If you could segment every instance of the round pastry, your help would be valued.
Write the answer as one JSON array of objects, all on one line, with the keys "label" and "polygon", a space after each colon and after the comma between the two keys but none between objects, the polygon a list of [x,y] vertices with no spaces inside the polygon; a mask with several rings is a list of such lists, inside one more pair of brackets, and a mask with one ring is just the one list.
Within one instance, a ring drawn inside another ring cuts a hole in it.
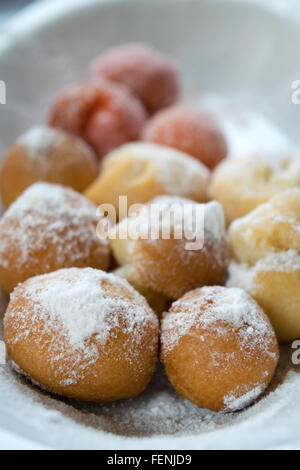
[{"label": "round pastry", "polygon": [[240,261],[253,264],[266,256],[270,253],[284,252],[289,250],[293,250],[300,253],[300,188],[295,188],[285,191],[274,196],[267,202],[260,205],[250,213],[243,217],[234,221],[229,228],[229,236],[230,242],[234,256]]},{"label": "round pastry", "polygon": [[36,126],[20,136],[10,148],[6,156],[0,172],[0,185],[1,197],[4,204],[7,207],[29,186],[33,183],[39,181],[46,181],[71,187],[80,192],[84,190],[97,177],[98,171],[98,166],[97,159],[93,151],[84,141],[64,132],[60,130],[52,129],[46,126]]},{"label": "round pastry", "polygon": [[275,330],[279,342],[289,342],[300,338],[300,257],[298,253],[293,250],[283,252],[270,254],[253,265],[232,261],[229,266],[229,274],[227,282],[227,286],[238,286],[245,289],[262,307],[270,319]]},{"label": "round pastry", "polygon": [[128,92],[126,88],[101,80],[94,82],[86,82],[69,86],[57,97],[52,107],[50,114],[49,122],[51,126],[57,127],[79,136],[88,142],[95,150],[99,158],[101,158],[112,149],[121,145],[126,142],[131,141],[138,140],[146,117],[144,109],[140,101]]},{"label": "round pastry", "polygon": [[99,270],[88,268],[69,268],[29,279],[17,287],[12,294],[4,319],[4,334],[7,351],[17,370],[29,377],[33,382],[52,392],[83,401],[106,402],[136,396],[144,390],[151,378],[157,361],[158,334],[158,320],[143,297],[139,294],[124,280]]},{"label": "round pastry", "polygon": [[228,285],[236,285],[245,288],[259,303],[271,319],[279,341],[285,342],[300,338],[300,188],[294,188],[276,195],[267,202],[261,205],[244,217],[233,222],[229,230],[229,237],[232,250],[236,260],[231,266]]},{"label": "round pastry", "polygon": [[145,140],[172,147],[182,151],[198,159],[211,170],[227,155],[227,144],[224,136],[213,116],[196,108],[185,106],[177,106],[162,111],[149,120],[146,125],[143,132],[143,136]]},{"label": "round pastry", "polygon": [[196,161],[188,155],[170,148],[154,144],[138,143],[127,144],[112,152],[104,159],[98,179],[91,184],[85,191],[85,196],[97,204],[108,203],[113,205],[119,213],[119,196],[127,196],[127,203],[128,207],[136,203],[144,203],[157,196],[163,194],[176,195],[202,202],[208,199],[209,172],[201,163]]},{"label": "round pastry", "polygon": [[168,58],[147,46],[143,44],[128,44],[113,48],[102,54],[92,62],[90,69],[90,73],[93,78],[103,77],[109,80],[126,86],[137,96],[138,96],[150,114],[154,113],[160,109],[171,105],[178,99],[180,92],[180,86],[179,73],[176,64]]},{"label": "round pastry", "polygon": [[215,286],[200,288],[190,292],[174,303],[168,313],[163,316],[161,331],[161,358],[170,381],[181,396],[202,408],[207,408],[211,410],[232,412],[248,406],[262,394],[272,379],[279,357],[278,346],[275,334],[269,321],[261,307],[242,289]]},{"label": "round pastry", "polygon": [[109,232],[109,236],[114,257],[119,265],[130,269],[130,280],[137,288],[148,289],[169,299],[176,299],[191,289],[204,285],[222,284],[225,280],[227,273],[228,251],[223,211],[221,205],[216,202],[210,202],[206,204],[198,204],[190,200],[167,196],[162,196],[151,200],[135,217],[132,213],[128,218],[123,220]]},{"label": "round pastry", "polygon": [[227,222],[230,223],[235,219],[245,215],[260,204],[265,202],[271,197],[279,192],[292,187],[300,186],[300,160],[295,158],[284,158],[277,162],[270,162],[256,155],[250,157],[240,158],[229,158],[223,161],[216,169],[213,173],[210,190],[212,198],[220,202],[223,206]]},{"label": "round pastry", "polygon": [[96,230],[98,221],[95,206],[80,194],[71,189],[48,183],[35,183],[26,190],[8,209],[0,221],[0,287],[7,293],[11,292],[16,285],[30,277],[49,272],[65,267],[84,267],[89,266],[101,269],[108,269],[110,257],[108,240],[97,238]]}]

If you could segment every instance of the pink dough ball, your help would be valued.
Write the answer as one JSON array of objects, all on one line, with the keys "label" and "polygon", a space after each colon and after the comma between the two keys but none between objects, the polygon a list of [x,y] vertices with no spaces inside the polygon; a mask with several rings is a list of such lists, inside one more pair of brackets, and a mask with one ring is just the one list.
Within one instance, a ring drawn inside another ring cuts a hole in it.
[{"label": "pink dough ball", "polygon": [[180,82],[178,69],[176,65],[173,61],[143,44],[127,44],[125,45],[113,48],[102,54],[92,62],[90,69],[90,73],[93,78],[103,77],[113,82],[120,83],[130,89],[142,102],[149,113],[152,114],[163,108],[170,106],[176,102],[180,93]]},{"label": "pink dough ball", "polygon": [[175,148],[193,156],[198,159],[209,168],[212,169],[227,155],[227,144],[225,138],[214,117],[208,113],[192,107],[182,106],[176,106],[160,112],[148,121],[144,129],[143,134],[144,140],[150,141]]},{"label": "pink dough ball", "polygon": [[138,140],[140,137],[142,128],[146,119],[146,113],[140,101],[129,92],[126,88],[103,80],[95,82],[91,81],[72,85],[65,89],[55,100],[50,111],[49,124],[79,136],[87,141],[95,150],[99,158],[101,158],[112,149],[126,142]]}]

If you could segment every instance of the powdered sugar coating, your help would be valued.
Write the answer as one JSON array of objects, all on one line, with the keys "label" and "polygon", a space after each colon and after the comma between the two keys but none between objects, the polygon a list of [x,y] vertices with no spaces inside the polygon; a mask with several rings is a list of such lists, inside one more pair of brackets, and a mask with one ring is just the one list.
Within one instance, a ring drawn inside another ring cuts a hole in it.
[{"label": "powdered sugar coating", "polygon": [[225,159],[217,168],[212,177],[210,191],[211,195],[223,205],[228,223],[248,213],[267,201],[275,195],[289,188],[300,186],[300,159],[296,157],[283,157],[279,159],[274,158],[272,161],[268,161],[265,156],[257,155],[252,155],[245,158],[236,157]]},{"label": "powdered sugar coating", "polygon": [[201,163],[189,156],[174,149],[155,144],[143,142],[133,142],[122,146],[108,154],[104,160],[98,177],[85,192],[88,198],[98,204],[109,203],[115,206],[119,211],[119,221],[128,214],[121,209],[122,205],[119,196],[127,196],[127,208],[135,204],[145,204],[153,198],[162,195],[185,197],[198,202],[204,202],[208,200],[208,189],[210,177],[210,173]]},{"label": "powdered sugar coating", "polygon": [[182,198],[169,196],[162,196],[152,200],[136,214],[122,220],[120,224],[113,228],[109,236],[114,254],[119,264],[132,266],[132,274],[136,281],[137,285],[161,293],[168,298],[177,299],[190,290],[203,285],[214,285],[223,284],[227,274],[228,250],[222,207],[216,201],[202,204]]},{"label": "powdered sugar coating", "polygon": [[224,397],[224,403],[226,406],[225,411],[229,412],[239,410],[244,408],[248,406],[260,396],[264,390],[264,388],[262,385],[258,385],[240,396],[240,390],[237,390],[231,393]]},{"label": "powdered sugar coating", "polygon": [[[118,233],[124,238],[132,240],[152,238],[153,241],[168,237],[169,233],[179,240],[180,234],[184,245],[189,239],[202,241],[202,246],[197,249],[202,249],[206,241],[210,240],[216,244],[215,255],[220,257],[220,248],[226,237],[226,232],[224,214],[221,206],[217,201],[212,201],[203,204],[197,203],[188,199],[176,196],[163,195],[152,199],[148,204],[137,211],[136,215],[123,220],[117,226]],[[131,227],[136,228],[137,237],[133,237]],[[133,251],[135,246],[131,243],[128,248]],[[111,232],[115,234],[115,227]]]},{"label": "powdered sugar coating", "polygon": [[[289,225],[293,231],[300,235],[300,218],[298,213],[296,213],[296,206],[292,207],[292,200],[290,203],[289,198],[295,201],[300,199],[300,188],[294,187],[295,188],[288,189],[281,193],[276,195],[271,200],[260,205],[254,210],[250,212],[246,215],[236,220],[231,224],[231,228],[233,231],[247,228],[250,224],[249,233],[251,236],[251,230],[262,223],[277,225],[281,223]],[[245,231],[244,236],[247,237],[247,231]],[[281,196],[283,200],[280,201]]]},{"label": "powdered sugar coating", "polygon": [[252,266],[256,266],[259,270],[265,267],[269,270],[290,272],[299,268],[300,238],[300,188],[292,188],[276,195],[267,202],[261,205],[245,216],[233,222],[229,229],[229,237],[233,253],[237,261],[245,262]]},{"label": "powdered sugar coating", "polygon": [[250,265],[246,263],[239,263],[233,260],[229,264],[227,286],[232,287],[239,287],[244,289],[250,293],[253,289],[253,284],[255,276],[260,272],[267,271],[287,273],[292,273],[300,270],[300,256],[296,250],[287,250],[287,251],[275,253],[270,253],[264,258],[260,260],[254,265]]},{"label": "powdered sugar coating", "polygon": [[[139,174],[140,165],[148,162],[154,166],[157,179],[164,189],[168,194],[183,197],[189,194],[195,194],[199,193],[199,185],[201,184],[204,188],[208,186],[210,171],[200,162],[194,159],[188,155],[178,150],[169,148],[165,146],[152,143],[138,142],[123,146],[124,151],[133,156],[135,161],[136,173]],[[132,172],[134,175],[135,169],[133,166]],[[116,153],[116,159],[119,153]],[[114,158],[113,153],[111,158]]]},{"label": "powdered sugar coating", "polygon": [[97,239],[96,228],[98,220],[96,216],[96,206],[79,194],[71,189],[56,185],[42,182],[33,184],[13,203],[5,213],[0,222],[0,263],[1,285],[9,293],[15,285],[29,277],[62,268],[75,266],[80,267],[90,266],[106,269],[109,262],[109,245],[106,239]]},{"label": "powdered sugar coating", "polygon": [[22,146],[26,148],[28,155],[34,159],[38,159],[41,152],[47,151],[49,149],[54,146],[57,140],[58,136],[62,133],[58,131],[46,126],[40,125],[39,126],[35,126],[25,133],[20,136],[16,141],[17,144]]},{"label": "powdered sugar coating", "polygon": [[224,214],[222,206],[216,201],[211,201],[204,205],[205,210],[204,217],[205,225],[205,229],[207,233],[209,233],[212,238],[220,241],[226,237],[226,230]]},{"label": "powdered sugar coating", "polygon": [[253,287],[253,283],[254,269],[250,267],[247,263],[239,263],[233,260],[229,263],[228,272],[228,277],[226,283],[227,287],[238,287],[250,293]]},{"label": "powdered sugar coating", "polygon": [[196,297],[188,293],[182,298],[172,304],[171,311],[165,314],[162,324],[162,333],[167,332],[164,338],[164,347],[170,352],[178,343],[182,337],[189,334],[192,329],[198,328],[209,331],[214,331],[214,334],[222,336],[225,335],[236,334],[239,339],[240,347],[246,346],[251,348],[258,347],[263,350],[267,350],[268,344],[267,336],[270,326],[258,305],[244,290],[235,287],[231,288],[213,287],[202,287],[200,291],[202,295]]},{"label": "powdered sugar coating", "polygon": [[161,329],[162,359],[170,380],[179,394],[201,407],[207,407],[215,411],[234,411],[245,407],[257,398],[265,389],[272,377],[278,360],[278,346],[274,332],[268,319],[258,304],[243,289],[213,286],[202,288],[189,292],[172,304],[171,309],[164,315]]},{"label": "powdered sugar coating", "polygon": [[[28,188],[6,212],[3,217],[0,224],[1,235],[0,252],[0,265],[7,267],[6,255],[11,244],[17,246],[20,253],[18,260],[20,267],[29,262],[35,263],[30,258],[31,249],[43,248],[46,239],[57,246],[57,262],[63,264],[67,253],[76,263],[87,257],[92,243],[97,241],[94,225],[90,226],[92,221],[96,223],[96,207],[89,201],[71,189],[48,183],[36,183]],[[98,242],[100,251],[107,249],[108,243],[105,239]],[[82,241],[83,253],[75,249],[78,238]],[[8,219],[17,222],[9,228],[5,223]]]},{"label": "powdered sugar coating", "polygon": [[74,146],[74,141],[76,142],[76,146],[85,154],[85,157],[95,163],[94,155],[91,148],[87,145],[85,141],[69,134],[57,128],[52,128],[45,125],[35,125],[26,132],[18,137],[16,141],[16,144],[25,148],[29,157],[36,161],[40,161],[43,165],[47,165],[47,160],[45,157],[45,152],[48,158],[52,157],[51,150],[58,146],[64,142],[70,140]]},{"label": "powdered sugar coating", "polygon": [[[61,270],[45,275],[34,277],[17,287],[11,295],[11,300],[6,315],[13,326],[13,332],[7,340],[9,346],[22,342],[33,341],[41,348],[47,347],[47,353],[49,365],[55,372],[58,380],[63,385],[75,384],[82,379],[89,368],[105,354],[109,354],[105,347],[108,341],[118,337],[118,330],[122,331],[124,353],[129,362],[139,352],[138,348],[144,338],[146,327],[150,324],[157,328],[158,320],[143,297],[136,292],[126,281],[111,274],[90,268],[71,268]],[[158,339],[154,336],[150,348],[155,350]]]},{"label": "powdered sugar coating", "polygon": [[9,207],[31,184],[42,181],[58,184],[68,187],[81,192],[92,183],[98,174],[98,167],[97,158],[91,148],[81,139],[64,131],[40,125],[33,127],[20,136],[11,146],[6,154],[0,173],[0,192],[2,201],[5,207]]},{"label": "powdered sugar coating", "polygon": [[235,286],[242,287],[254,297],[262,307],[271,320],[276,332],[279,342],[289,342],[299,338],[300,330],[299,312],[300,292],[300,256],[294,249],[277,253],[270,253],[253,265],[232,261],[229,266],[229,273],[227,281],[227,286]]},{"label": "powdered sugar coating", "polygon": [[[251,236],[251,230],[263,223],[276,225],[281,223],[288,224],[291,228],[293,230],[300,235],[300,218],[297,209],[300,199],[300,188],[294,187],[295,188],[288,189],[274,196],[267,202],[258,206],[258,207],[244,216],[234,221],[231,225],[231,230],[247,229],[247,226],[250,225],[249,229],[249,233]],[[247,231],[245,231],[244,236],[247,237]]]}]

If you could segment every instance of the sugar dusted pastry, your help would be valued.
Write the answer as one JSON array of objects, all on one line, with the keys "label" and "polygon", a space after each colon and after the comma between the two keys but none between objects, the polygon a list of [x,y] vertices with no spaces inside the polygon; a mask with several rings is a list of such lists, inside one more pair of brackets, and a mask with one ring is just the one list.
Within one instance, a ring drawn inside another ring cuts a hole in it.
[{"label": "sugar dusted pastry", "polygon": [[258,304],[243,289],[212,286],[197,289],[186,294],[174,303],[168,313],[163,316],[161,331],[161,356],[168,378],[182,398],[189,400],[201,408],[207,408],[211,410],[232,412],[241,409],[255,401],[265,390],[273,377],[279,355],[276,337],[268,318]]},{"label": "sugar dusted pastry", "polygon": [[[225,282],[227,273],[228,251],[223,212],[219,202],[210,202],[206,204],[198,204],[187,199],[165,196],[161,196],[150,201],[147,206],[148,210],[121,221],[117,227],[112,229],[109,235],[113,254],[118,264],[130,272],[130,281],[138,288],[149,289],[153,292],[171,299],[177,299],[186,292],[198,286],[220,284]],[[197,222],[197,214],[198,210],[203,216],[203,224]],[[185,231],[185,229],[192,226],[196,227],[193,232]],[[136,233],[132,230],[136,227],[141,229]]]},{"label": "sugar dusted pastry", "polygon": [[0,177],[0,188],[3,204],[7,207],[29,186],[38,181],[45,181],[59,184],[71,187],[80,192],[93,182],[98,173],[98,166],[96,156],[91,148],[82,140],[72,135],[57,129],[52,129],[46,126],[37,126],[32,128],[18,138],[9,149],[1,168]]},{"label": "sugar dusted pastry", "polygon": [[99,177],[85,191],[85,196],[97,204],[108,203],[113,205],[119,213],[119,196],[127,196],[127,203],[128,207],[136,203],[144,203],[161,194],[176,195],[202,202],[208,200],[209,171],[199,162],[187,155],[174,149],[150,143],[139,142],[124,145],[110,153],[103,162]]},{"label": "sugar dusted pastry", "polygon": [[157,112],[159,109],[167,107],[177,101],[180,93],[180,83],[179,72],[174,62],[170,59],[146,45],[137,43],[133,43],[115,47],[105,52],[93,61],[90,68],[90,75],[95,79],[104,78],[116,83],[124,85],[141,100],[147,110],[151,114]]},{"label": "sugar dusted pastry", "polygon": [[229,236],[231,248],[236,261],[231,264],[228,285],[236,285],[244,287],[259,303],[271,319],[278,337],[281,342],[291,341],[300,337],[300,188],[294,188],[278,194],[265,203],[259,206],[247,215],[233,222],[229,230]]},{"label": "sugar dusted pastry", "polygon": [[57,127],[79,136],[92,146],[100,159],[110,151],[126,142],[138,140],[146,117],[145,111],[140,101],[128,92],[126,88],[102,80],[96,82],[85,82],[71,85],[61,92],[55,100],[50,111],[49,122],[51,126]]},{"label": "sugar dusted pastry", "polygon": [[164,295],[155,291],[148,287],[140,285],[139,280],[137,277],[135,269],[129,264],[118,268],[113,271],[113,274],[127,280],[138,292],[144,296],[147,301],[149,305],[158,316],[160,318],[163,312],[169,309],[170,304],[170,300]]},{"label": "sugar dusted pastry", "polygon": [[96,213],[96,206],[81,195],[71,189],[48,183],[35,183],[26,190],[9,208],[0,220],[0,286],[6,293],[10,293],[17,284],[33,276],[53,271],[66,267],[84,267],[89,266],[101,269],[107,269],[110,261],[110,252],[107,240],[98,238],[96,232],[98,220]]},{"label": "sugar dusted pastry", "polygon": [[290,188],[300,186],[300,160],[296,158],[287,157],[275,163],[271,163],[265,159],[257,155],[240,158],[229,158],[225,160],[217,167],[212,176],[210,192],[212,198],[219,201],[223,206],[227,222],[229,223],[238,218],[244,216],[260,204],[265,202],[277,193]]},{"label": "sugar dusted pastry", "polygon": [[143,297],[139,294],[124,280],[102,271],[89,268],[69,268],[29,279],[15,289],[13,293],[5,315],[4,326],[5,341],[8,353],[16,369],[25,375],[35,383],[52,392],[83,401],[104,402],[132,397],[142,392],[150,380],[154,371],[157,359],[158,335],[158,320]]},{"label": "sugar dusted pastry", "polygon": [[209,168],[212,169],[227,155],[227,146],[225,138],[214,117],[206,112],[194,107],[181,105],[169,108],[158,113],[151,119],[147,122],[143,132],[143,136],[145,140],[172,147],[188,154],[196,158]]}]

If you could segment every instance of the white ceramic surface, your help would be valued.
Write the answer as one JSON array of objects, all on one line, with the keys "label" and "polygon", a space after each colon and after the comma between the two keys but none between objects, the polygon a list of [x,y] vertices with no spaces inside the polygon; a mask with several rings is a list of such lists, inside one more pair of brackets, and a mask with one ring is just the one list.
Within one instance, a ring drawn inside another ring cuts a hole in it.
[{"label": "white ceramic surface", "polygon": [[[191,93],[201,85],[202,90],[220,94],[231,102],[253,107],[281,127],[289,138],[299,145],[300,137],[298,129],[300,108],[291,103],[291,82],[300,77],[299,49],[300,45],[300,16],[283,1],[262,2],[247,0],[80,0],[52,0],[28,9],[0,31],[0,78],[7,83],[7,105],[0,105],[0,155],[15,137],[31,125],[45,120],[52,97],[67,83],[84,77],[86,64],[96,55],[109,46],[129,41],[144,41],[175,57],[183,68],[185,84]],[[220,427],[202,429],[199,435],[187,432],[179,436],[158,435],[125,437],[102,430],[93,423],[93,409],[89,420],[84,419],[89,410],[80,411],[68,404],[46,397],[14,376],[7,366],[0,366],[0,447],[43,447],[125,449],[132,448],[178,448],[299,448],[300,398],[295,388],[300,382],[297,370],[283,375],[283,383],[250,411]]]}]

